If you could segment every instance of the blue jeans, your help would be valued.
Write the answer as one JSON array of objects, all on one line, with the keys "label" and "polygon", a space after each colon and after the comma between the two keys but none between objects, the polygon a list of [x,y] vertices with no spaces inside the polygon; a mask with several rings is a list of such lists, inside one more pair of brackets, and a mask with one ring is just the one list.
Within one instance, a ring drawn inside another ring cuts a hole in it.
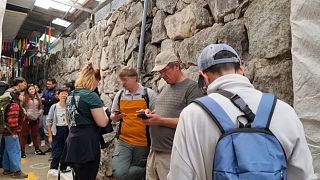
[{"label": "blue jeans", "polygon": [[118,142],[115,148],[115,149],[112,160],[112,165],[113,177],[114,177],[118,180],[123,180],[140,179],[144,177],[145,177],[146,167],[146,162],[149,151],[149,147],[142,147],[130,145],[120,140],[118,140]]},{"label": "blue jeans", "polygon": [[3,138],[2,134],[0,134],[0,166],[2,169],[2,165],[4,150],[5,145],[4,136]]},{"label": "blue jeans", "polygon": [[6,171],[16,172],[21,170],[21,153],[19,141],[19,138],[14,139],[12,135],[5,137],[5,145],[3,157],[3,169]]}]

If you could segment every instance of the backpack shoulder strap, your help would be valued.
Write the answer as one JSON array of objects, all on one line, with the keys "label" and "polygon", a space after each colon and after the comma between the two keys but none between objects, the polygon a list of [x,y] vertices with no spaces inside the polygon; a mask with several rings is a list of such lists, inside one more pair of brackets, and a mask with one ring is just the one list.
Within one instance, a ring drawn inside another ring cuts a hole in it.
[{"label": "backpack shoulder strap", "polygon": [[260,128],[268,130],[276,103],[277,102],[277,98],[272,94],[268,93],[263,93],[263,94],[260,101],[253,124],[252,125],[253,128]]},{"label": "backpack shoulder strap", "polygon": [[120,109],[120,101],[124,90],[123,89],[121,90],[120,91],[118,98],[118,105]]},{"label": "backpack shoulder strap", "polygon": [[147,106],[147,109],[151,108],[150,107],[150,101],[148,93],[148,90],[145,86],[144,91],[144,95],[142,95],[142,96],[146,102]]},{"label": "backpack shoulder strap", "polygon": [[208,96],[204,96],[193,101],[194,102],[200,106],[203,110],[205,110],[212,119],[216,124],[220,130],[222,134],[236,128],[236,126],[232,121],[225,111],[223,109],[215,100]]},{"label": "backpack shoulder strap", "polygon": [[219,90],[215,92],[218,93],[229,99],[240,111],[244,113],[244,115],[248,121],[249,123],[249,125],[254,121],[255,117],[255,115],[245,101],[238,95],[231,92],[225,90],[219,89]]}]

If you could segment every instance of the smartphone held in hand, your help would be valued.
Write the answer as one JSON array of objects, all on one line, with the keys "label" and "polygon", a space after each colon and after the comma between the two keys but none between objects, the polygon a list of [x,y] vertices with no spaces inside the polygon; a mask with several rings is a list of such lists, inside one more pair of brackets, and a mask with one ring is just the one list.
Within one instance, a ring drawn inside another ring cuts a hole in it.
[{"label": "smartphone held in hand", "polygon": [[148,119],[149,117],[144,113],[141,113],[137,114],[137,118],[138,117],[142,119]]}]

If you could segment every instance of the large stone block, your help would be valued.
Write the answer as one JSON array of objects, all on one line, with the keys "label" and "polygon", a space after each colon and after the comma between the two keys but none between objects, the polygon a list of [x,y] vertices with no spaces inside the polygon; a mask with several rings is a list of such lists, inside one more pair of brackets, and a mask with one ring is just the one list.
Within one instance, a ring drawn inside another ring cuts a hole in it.
[{"label": "large stone block", "polygon": [[173,14],[175,10],[178,0],[157,0],[156,3],[157,8],[170,14]]},{"label": "large stone block", "polygon": [[192,3],[188,6],[190,6],[192,10],[195,15],[196,19],[196,29],[202,29],[207,27],[212,26],[214,19],[213,21],[213,17],[211,17],[210,12],[205,8],[204,7],[208,4],[204,2],[199,0],[197,3]]},{"label": "large stone block", "polygon": [[158,43],[167,38],[166,29],[164,25],[165,18],[167,17],[164,11],[158,10],[154,18],[153,19],[151,30],[152,34],[152,38],[151,43]]},{"label": "large stone block", "polygon": [[103,43],[104,33],[103,27],[101,22],[100,24],[99,22],[99,24],[94,27],[96,27],[95,30],[97,45],[101,47]]},{"label": "large stone block", "polygon": [[183,74],[188,78],[193,79],[191,80],[197,81],[199,76],[199,71],[197,66],[191,66],[187,69],[182,69]]},{"label": "large stone block", "polygon": [[249,44],[248,43],[247,34],[243,20],[235,20],[231,22],[224,25],[218,36],[218,43],[225,43],[229,45],[234,48],[241,57],[243,57],[245,53],[248,53],[248,48]]},{"label": "large stone block", "polygon": [[212,25],[213,22],[207,9],[203,8],[203,4],[195,3],[189,4],[186,8],[179,12],[166,18],[164,23],[167,31],[167,35],[172,39],[174,40],[183,39],[193,36],[197,28],[201,29]]},{"label": "large stone block", "polygon": [[250,80],[256,88],[265,92],[271,92],[275,94],[278,98],[292,105],[293,103],[293,94],[292,71],[291,69],[292,65],[292,61],[289,59],[251,59],[246,68],[245,74]]},{"label": "large stone block", "polygon": [[181,42],[178,52],[182,61],[186,67],[187,68],[191,65],[197,65],[197,59],[202,49],[208,45],[213,43],[217,43],[218,37],[223,26],[220,24],[215,24],[211,27],[207,28],[200,31],[192,37],[188,38]]},{"label": "large stone block", "polygon": [[131,53],[131,57],[128,61],[126,65],[127,67],[136,68],[137,68],[138,54],[139,53],[134,51]]},{"label": "large stone block", "polygon": [[114,93],[115,90],[120,90],[121,88],[120,81],[118,77],[118,75],[120,71],[121,67],[119,65],[118,67],[119,71],[109,71],[109,72],[105,78],[104,79],[103,86],[104,84],[104,91],[103,93],[109,94]]},{"label": "large stone block", "polygon": [[189,37],[191,37],[194,33],[196,29],[196,18],[191,8],[191,6],[188,6],[188,7],[182,10],[181,12],[177,12],[176,14],[169,16],[166,18],[164,23],[167,31],[167,35],[170,36],[168,37],[174,40],[183,39]]},{"label": "large stone block", "polygon": [[103,71],[107,70],[108,66],[108,49],[110,48],[106,47],[103,47],[102,49],[101,58],[100,65],[100,69]]},{"label": "large stone block", "polygon": [[140,29],[141,29],[140,27],[136,27],[131,33],[129,37],[125,52],[125,60],[129,59],[132,52],[132,51],[137,49],[139,45],[139,39],[138,39],[140,35]]},{"label": "large stone block", "polygon": [[156,56],[159,54],[159,50],[156,46],[149,44],[147,44],[145,50],[144,60],[143,65],[144,69],[146,73],[146,74],[150,74],[152,69],[153,69],[154,65],[154,61]]},{"label": "large stone block", "polygon": [[143,15],[143,8],[142,3],[138,1],[137,3],[132,3],[130,7],[129,12],[126,14],[125,27],[128,31],[132,31],[135,27],[141,24]]},{"label": "large stone block", "polygon": [[249,44],[249,53],[252,57],[263,58],[272,58],[282,54],[290,51],[291,47],[291,42],[290,23],[289,19],[290,15],[290,0],[254,0],[249,6],[247,10],[244,15],[245,19],[245,24],[247,28],[248,32]]},{"label": "large stone block", "polygon": [[95,34],[96,28],[91,28],[89,32],[90,32],[87,37],[88,37],[87,40],[88,41],[83,42],[84,44],[87,43],[88,45],[88,49],[90,49],[90,50],[94,48],[98,43],[97,39],[96,38],[96,32]]},{"label": "large stone block", "polygon": [[161,52],[164,51],[171,51],[177,54],[178,54],[178,50],[180,45],[180,42],[178,41],[174,41],[170,39],[165,39],[167,40],[163,40],[161,44]]},{"label": "large stone block", "polygon": [[99,68],[100,68],[101,56],[102,49],[99,47],[97,46],[93,49],[92,54],[91,60],[93,63],[94,67]]},{"label": "large stone block", "polygon": [[111,36],[112,38],[125,33],[125,13],[123,12],[121,12],[112,31]]},{"label": "large stone block", "polygon": [[223,22],[223,20],[224,16],[233,12],[234,12],[239,5],[239,0],[223,0],[225,1],[219,0],[207,0],[207,2],[210,8],[211,12],[213,15],[215,22]]},{"label": "large stone block", "polygon": [[117,65],[123,64],[125,60],[124,58],[126,45],[125,42],[125,35],[121,35],[111,40],[108,47],[108,55],[107,66],[110,70],[111,69]]}]

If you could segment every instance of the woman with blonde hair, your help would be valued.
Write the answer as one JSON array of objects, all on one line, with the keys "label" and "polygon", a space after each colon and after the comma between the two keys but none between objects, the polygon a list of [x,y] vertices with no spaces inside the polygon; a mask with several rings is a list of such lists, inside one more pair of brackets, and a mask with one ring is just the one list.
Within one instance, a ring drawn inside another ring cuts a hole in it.
[{"label": "woman with blonde hair", "polygon": [[98,95],[93,91],[98,85],[101,79],[100,70],[93,67],[92,62],[88,62],[82,70],[75,84],[75,90],[67,97],[66,106],[67,110],[66,113],[70,128],[69,135],[67,139],[62,158],[64,162],[71,165],[75,172],[75,180],[95,180],[99,167],[100,160],[99,127],[105,127],[109,120],[103,108],[103,105]]}]

